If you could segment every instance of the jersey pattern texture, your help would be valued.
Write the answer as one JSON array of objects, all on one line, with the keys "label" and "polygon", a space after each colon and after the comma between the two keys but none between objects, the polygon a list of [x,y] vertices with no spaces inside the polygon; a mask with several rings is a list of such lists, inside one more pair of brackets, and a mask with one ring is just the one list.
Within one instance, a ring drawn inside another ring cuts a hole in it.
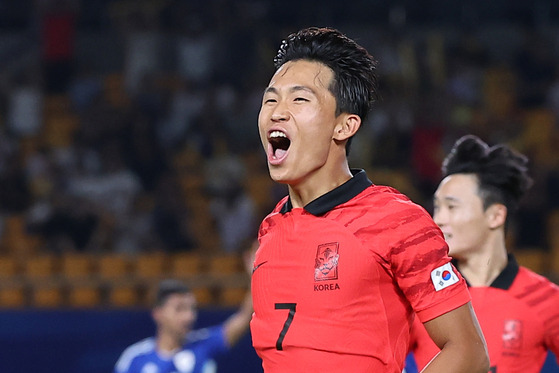
[{"label": "jersey pattern texture", "polygon": [[261,224],[259,235],[260,246],[256,254],[252,285],[255,312],[251,324],[253,344],[261,359],[266,373],[323,371],[332,372],[347,372],[350,366],[352,372],[402,372],[414,310],[424,322],[469,302],[465,280],[450,266],[459,281],[436,292],[431,273],[449,262],[448,249],[440,232],[426,211],[392,188],[372,185],[363,171],[357,171],[351,180],[302,208],[292,208],[286,196]]},{"label": "jersey pattern texture", "polygon": [[[524,267],[519,267],[513,256],[509,255],[508,265],[491,285],[486,287],[469,287],[473,306],[487,343],[490,359],[491,373],[540,373],[549,350],[559,357],[559,287],[547,279]],[[412,345],[418,366],[421,370],[439,350],[430,339],[423,326],[419,324],[414,324]]]}]

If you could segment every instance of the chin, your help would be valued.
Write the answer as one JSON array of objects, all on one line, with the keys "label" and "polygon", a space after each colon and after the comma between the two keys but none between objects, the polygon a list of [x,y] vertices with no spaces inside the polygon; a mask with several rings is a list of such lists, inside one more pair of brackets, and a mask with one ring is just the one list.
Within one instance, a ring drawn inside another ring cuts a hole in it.
[{"label": "chin", "polygon": [[272,180],[279,183],[285,184],[289,184],[289,181],[286,174],[284,173],[279,172],[279,170],[276,170],[271,167],[269,169],[269,173]]},{"label": "chin", "polygon": [[449,257],[450,255],[453,259],[457,259],[458,260],[463,259],[464,255],[464,251],[460,250],[454,250],[450,249],[449,252]]}]

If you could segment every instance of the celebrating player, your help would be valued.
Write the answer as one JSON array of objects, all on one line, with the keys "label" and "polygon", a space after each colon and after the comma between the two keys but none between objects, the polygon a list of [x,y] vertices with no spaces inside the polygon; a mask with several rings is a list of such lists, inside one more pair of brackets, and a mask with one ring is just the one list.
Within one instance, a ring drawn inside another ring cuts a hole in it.
[{"label": "celebrating player", "polygon": [[[467,281],[475,310],[487,343],[491,365],[490,372],[524,373],[541,372],[549,349],[558,355],[559,351],[559,287],[540,275],[518,265],[513,255],[508,253],[505,241],[505,229],[521,198],[532,184],[527,168],[528,159],[505,145],[497,145],[490,147],[476,136],[468,135],[459,139],[443,163],[443,178],[434,196],[434,219],[444,234],[457,268]],[[421,324],[416,323],[413,330],[412,347],[419,370],[425,365],[440,351],[432,341]]]},{"label": "celebrating player", "polygon": [[366,118],[376,94],[376,62],[366,50],[337,30],[325,28],[307,28],[291,35],[282,43],[275,60],[276,71],[264,93],[258,124],[272,180],[288,185],[288,194],[263,221],[259,233],[260,247],[256,254],[252,279],[254,314],[251,324],[253,344],[262,361],[265,372],[402,372],[409,341],[409,332],[415,311],[441,350],[425,372],[487,372],[488,362],[485,343],[470,305],[470,298],[465,282],[452,266],[444,238],[426,211],[392,188],[373,185],[363,170],[349,168],[347,154],[352,137]]}]

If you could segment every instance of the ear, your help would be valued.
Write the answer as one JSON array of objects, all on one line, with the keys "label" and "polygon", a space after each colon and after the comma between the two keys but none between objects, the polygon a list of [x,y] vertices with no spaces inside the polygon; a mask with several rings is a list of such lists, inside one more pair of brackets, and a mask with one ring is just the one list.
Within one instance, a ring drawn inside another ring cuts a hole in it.
[{"label": "ear", "polygon": [[496,229],[504,226],[506,221],[507,215],[507,209],[505,205],[496,203],[490,206],[489,206],[486,212],[488,223],[490,229]]},{"label": "ear", "polygon": [[339,121],[335,127],[334,130],[333,138],[338,141],[343,141],[348,139],[354,135],[361,126],[361,119],[358,115],[354,114],[343,114],[339,116]]}]

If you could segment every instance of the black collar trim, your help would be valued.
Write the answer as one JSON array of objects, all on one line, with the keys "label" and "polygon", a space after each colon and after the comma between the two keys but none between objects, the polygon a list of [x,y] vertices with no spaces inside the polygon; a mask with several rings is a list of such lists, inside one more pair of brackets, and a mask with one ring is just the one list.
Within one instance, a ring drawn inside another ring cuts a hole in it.
[{"label": "black collar trim", "polygon": [[[316,216],[322,215],[330,211],[337,206],[346,202],[347,202],[359,194],[368,187],[372,185],[372,182],[368,179],[364,170],[360,169],[351,169],[353,177],[343,184],[305,205],[304,209],[308,212]],[[290,198],[286,202],[279,211],[283,214],[291,211],[293,207]]]},{"label": "black collar trim", "polygon": [[512,254],[508,254],[508,261],[507,265],[499,275],[493,282],[490,286],[499,289],[508,290],[512,284],[517,275],[519,270],[519,266],[515,258]]},{"label": "black collar trim", "polygon": [[[508,262],[506,266],[496,279],[491,283],[490,287],[504,290],[508,290],[511,286],[515,279],[517,275],[519,270],[519,266],[515,258],[512,254],[508,254]],[[453,259],[453,263],[457,268],[457,261]],[[467,286],[471,286],[469,282]]]}]

